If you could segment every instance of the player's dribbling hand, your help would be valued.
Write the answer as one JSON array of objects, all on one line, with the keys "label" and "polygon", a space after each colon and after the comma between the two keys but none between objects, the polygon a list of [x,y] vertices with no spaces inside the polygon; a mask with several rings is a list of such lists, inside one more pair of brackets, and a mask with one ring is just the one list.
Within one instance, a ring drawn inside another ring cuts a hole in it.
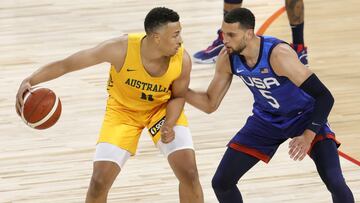
[{"label": "player's dribbling hand", "polygon": [[175,131],[174,133],[173,127],[171,127],[167,125],[164,124],[161,128],[161,141],[164,143],[168,143],[174,140],[175,136]]},{"label": "player's dribbling hand", "polygon": [[301,135],[297,137],[295,137],[290,141],[289,146],[290,150],[289,151],[290,159],[291,157],[294,161],[299,160],[299,161],[303,160],[309,150],[311,146],[312,140],[314,139],[315,135],[315,133],[309,130],[305,130],[305,132]]},{"label": "player's dribbling hand", "polygon": [[25,79],[21,84],[18,90],[16,97],[16,101],[15,105],[16,111],[19,116],[21,115],[21,109],[23,105],[23,98],[24,94],[28,91],[30,91],[31,85],[29,81]]}]

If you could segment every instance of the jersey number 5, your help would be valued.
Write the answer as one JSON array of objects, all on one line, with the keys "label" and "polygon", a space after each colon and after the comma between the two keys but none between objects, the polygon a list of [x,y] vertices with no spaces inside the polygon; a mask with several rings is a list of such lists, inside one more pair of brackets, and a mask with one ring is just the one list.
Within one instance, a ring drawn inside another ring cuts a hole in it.
[{"label": "jersey number 5", "polygon": [[274,97],[271,96],[271,92],[264,90],[259,90],[263,97],[265,97],[268,101],[269,104],[273,107],[277,109],[280,107],[279,103],[277,101]]}]

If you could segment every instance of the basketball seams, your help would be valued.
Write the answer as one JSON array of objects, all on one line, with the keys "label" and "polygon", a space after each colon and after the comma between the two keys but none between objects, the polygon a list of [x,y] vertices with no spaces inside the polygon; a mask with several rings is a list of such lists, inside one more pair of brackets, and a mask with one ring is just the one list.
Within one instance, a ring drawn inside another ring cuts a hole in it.
[{"label": "basketball seams", "polygon": [[[36,108],[33,108],[27,119],[28,119],[30,123],[33,122],[35,123],[39,121],[39,119],[35,119],[32,117],[37,115],[34,115],[34,112],[43,113],[45,114],[46,112],[47,111],[39,112],[40,109],[45,110],[41,108],[44,106],[43,101],[46,100],[47,100],[47,98],[51,97],[52,91],[50,90],[48,90],[44,96],[42,96],[34,106]],[[52,105],[54,105],[55,101],[51,101]],[[48,111],[47,113],[51,112],[48,110],[50,109],[45,109]],[[39,115],[41,115],[40,113]]]},{"label": "basketball seams", "polygon": [[[24,99],[23,101],[23,105],[21,111],[21,116],[23,121],[27,124],[29,123],[26,119],[24,114],[24,110],[26,102],[30,96],[32,92],[34,92],[40,89],[45,89],[47,88],[39,87],[33,87],[35,88],[31,88],[27,94],[26,94]],[[46,95],[47,97],[47,93],[36,105],[33,105],[37,107],[41,101],[41,100],[45,98]],[[29,115],[30,116],[27,116],[29,119],[35,110],[34,108]]]},{"label": "basketball seams", "polygon": [[43,124],[51,118],[51,117],[56,111],[59,104],[59,99],[57,95],[55,95],[56,99],[55,97],[55,102],[50,112],[42,119],[41,120],[34,123],[29,123],[29,122],[27,123],[30,127],[35,128]]},{"label": "basketball seams", "polygon": [[[22,106],[21,113],[21,117],[24,122],[30,127],[37,129],[44,129],[49,127],[53,125],[58,119],[60,115],[61,109],[61,102],[58,96],[51,90],[50,89],[38,86],[38,87],[31,88],[29,92],[24,96],[24,105]],[[32,120],[33,119],[30,119],[33,115],[34,114],[42,108],[41,105],[44,100],[49,100],[46,98],[52,98],[51,104],[45,104],[50,107],[51,105],[50,111],[48,107],[48,112],[44,111],[43,112],[40,120],[35,121],[37,122],[28,122]],[[38,91],[40,90],[39,94],[34,94],[35,97],[43,96],[39,99],[36,100],[38,100],[36,104],[33,103],[34,101],[30,105],[36,107],[34,108],[29,107],[31,106],[26,105],[25,106],[26,102],[31,102],[32,99],[29,99],[32,92]],[[24,114],[24,111],[30,111],[30,113],[28,113]],[[54,120],[53,121],[53,116],[58,117]]]},{"label": "basketball seams", "polygon": [[44,123],[36,127],[36,129],[45,129],[50,127],[57,122],[61,114],[61,108],[62,110],[61,101],[59,98],[59,103],[53,115]]}]

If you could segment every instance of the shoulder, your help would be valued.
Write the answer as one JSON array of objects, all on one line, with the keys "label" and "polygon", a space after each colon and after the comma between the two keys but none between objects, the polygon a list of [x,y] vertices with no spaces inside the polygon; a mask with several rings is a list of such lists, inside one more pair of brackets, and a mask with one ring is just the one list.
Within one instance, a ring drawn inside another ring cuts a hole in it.
[{"label": "shoulder", "polygon": [[189,54],[184,47],[183,51],[182,60],[182,72],[190,72],[192,67],[192,63],[191,58]]},{"label": "shoulder", "polygon": [[103,46],[105,50],[110,52],[115,51],[126,51],[128,44],[128,36],[126,35],[125,35],[107,40],[100,44],[100,46]]},{"label": "shoulder", "polygon": [[281,57],[294,56],[292,57],[296,56],[296,53],[294,51],[288,44],[284,43],[278,43],[273,49],[270,57],[276,59],[283,58]]},{"label": "shoulder", "polygon": [[279,76],[284,76],[291,80],[295,85],[300,86],[305,79],[312,73],[310,69],[306,68],[300,61],[295,51],[287,44],[278,44],[274,49],[271,55],[270,60],[271,65],[275,73]]},{"label": "shoulder", "polygon": [[124,62],[126,56],[128,44],[128,35],[124,35],[119,37],[110,39],[105,41],[99,45],[101,48],[103,52],[101,53],[105,54],[109,62],[117,67],[121,67]]},{"label": "shoulder", "polygon": [[183,51],[182,60],[183,60],[183,64],[191,64],[191,58],[189,54],[184,47]]},{"label": "shoulder", "polygon": [[283,67],[293,66],[291,65],[298,60],[296,52],[287,44],[283,43],[278,43],[273,49],[270,56],[270,63],[274,70],[278,75],[282,75],[281,74]]}]

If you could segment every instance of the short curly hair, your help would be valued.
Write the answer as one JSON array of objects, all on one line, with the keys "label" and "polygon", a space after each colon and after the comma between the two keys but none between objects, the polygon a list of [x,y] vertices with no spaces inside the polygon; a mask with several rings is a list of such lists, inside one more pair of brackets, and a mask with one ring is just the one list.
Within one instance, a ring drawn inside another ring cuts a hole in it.
[{"label": "short curly hair", "polygon": [[236,8],[227,13],[224,18],[224,22],[229,23],[236,23],[238,22],[242,28],[249,29],[254,29],[255,25],[255,17],[254,15],[249,9],[245,8]]},{"label": "short curly hair", "polygon": [[155,8],[154,8],[146,15],[144,23],[145,32],[148,34],[153,32],[158,28],[170,22],[178,22],[180,18],[178,14],[174,11],[170,9],[163,7],[157,7]]}]

